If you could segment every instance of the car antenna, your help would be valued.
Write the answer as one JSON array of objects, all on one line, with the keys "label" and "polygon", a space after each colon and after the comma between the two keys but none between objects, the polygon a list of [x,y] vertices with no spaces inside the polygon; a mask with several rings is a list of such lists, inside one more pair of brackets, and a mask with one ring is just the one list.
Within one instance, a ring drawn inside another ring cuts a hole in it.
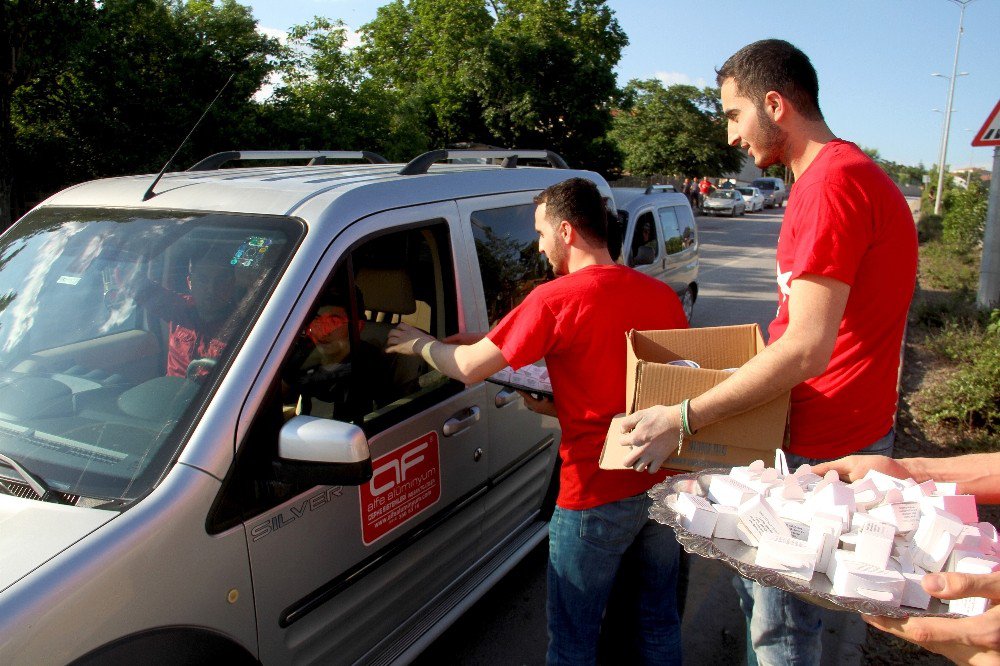
[{"label": "car antenna", "polygon": [[232,80],[235,74],[233,72],[200,117],[180,144],[174,153],[164,165],[151,184],[143,196],[142,201],[147,201],[155,195],[153,191],[156,185],[200,124],[204,119],[215,103]]}]

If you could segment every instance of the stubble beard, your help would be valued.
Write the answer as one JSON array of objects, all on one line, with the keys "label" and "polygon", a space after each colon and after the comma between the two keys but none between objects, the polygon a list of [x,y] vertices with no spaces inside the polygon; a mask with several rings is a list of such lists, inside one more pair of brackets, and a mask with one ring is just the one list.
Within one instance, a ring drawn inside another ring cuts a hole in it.
[{"label": "stubble beard", "polygon": [[783,130],[770,118],[766,114],[762,105],[757,111],[759,125],[756,138],[752,147],[754,151],[754,164],[761,169],[766,169],[775,164],[783,163],[783,147],[787,139],[787,132]]}]

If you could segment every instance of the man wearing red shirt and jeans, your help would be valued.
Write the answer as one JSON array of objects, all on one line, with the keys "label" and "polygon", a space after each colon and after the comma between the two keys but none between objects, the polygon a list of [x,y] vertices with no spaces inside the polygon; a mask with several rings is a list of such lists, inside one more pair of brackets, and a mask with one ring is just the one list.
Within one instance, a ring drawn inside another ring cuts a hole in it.
[{"label": "man wearing red shirt and jeans", "polygon": [[550,527],[547,607],[550,639],[546,661],[551,664],[595,664],[600,622],[625,551],[637,564],[639,619],[637,648],[645,664],[679,664],[681,660],[680,626],[675,602],[679,548],[671,530],[650,520],[647,490],[666,475],[600,470],[597,464],[612,417],[623,411],[626,379],[625,334],[630,329],[651,330],[688,327],[678,298],[670,287],[629,268],[615,264],[608,251],[605,202],[593,182],[577,177],[549,187],[536,198],[535,228],[539,235],[539,245],[558,278],[537,287],[484,338],[471,345],[447,345],[404,323],[390,333],[387,351],[419,355],[446,375],[469,384],[477,382],[509,365],[516,369],[545,358],[555,402],[536,401],[524,396],[530,408],[557,416],[562,430],[560,489]]},{"label": "man wearing red shirt and jeans", "polygon": [[[897,186],[857,146],[834,137],[819,110],[817,75],[806,54],[782,40],[764,40],[740,49],[717,71],[730,144],[746,149],[760,169],[779,163],[789,166],[797,179],[780,230],[777,252],[778,313],[769,328],[769,346],[724,382],[689,402],[689,428],[695,429],[744,411],[791,390],[789,439],[785,447],[791,465],[836,458],[853,453],[892,454],[900,351],[906,317],[915,284],[917,244],[912,216]],[[738,587],[749,623],[751,643],[759,663],[803,664],[820,662],[821,609],[780,590],[750,584]],[[622,442],[639,446],[630,462],[655,470],[676,446],[681,425],[678,405],[639,410],[623,422],[623,429],[633,431]]]}]

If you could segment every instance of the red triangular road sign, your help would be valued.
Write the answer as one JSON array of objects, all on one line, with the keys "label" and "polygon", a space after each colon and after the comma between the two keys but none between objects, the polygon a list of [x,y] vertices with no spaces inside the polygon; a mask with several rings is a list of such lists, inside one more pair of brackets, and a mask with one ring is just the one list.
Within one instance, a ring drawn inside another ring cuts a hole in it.
[{"label": "red triangular road sign", "polygon": [[975,136],[972,142],[971,146],[1000,146],[1000,100],[993,109],[983,126]]}]

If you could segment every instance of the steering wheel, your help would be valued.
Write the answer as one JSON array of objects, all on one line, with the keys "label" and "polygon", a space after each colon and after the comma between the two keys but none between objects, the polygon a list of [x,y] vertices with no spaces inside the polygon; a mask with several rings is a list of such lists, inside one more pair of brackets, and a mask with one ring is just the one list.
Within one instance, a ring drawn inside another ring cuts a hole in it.
[{"label": "steering wheel", "polygon": [[217,365],[217,359],[204,357],[202,358],[194,359],[187,365],[185,378],[193,381],[199,375],[200,371],[209,372]]}]

